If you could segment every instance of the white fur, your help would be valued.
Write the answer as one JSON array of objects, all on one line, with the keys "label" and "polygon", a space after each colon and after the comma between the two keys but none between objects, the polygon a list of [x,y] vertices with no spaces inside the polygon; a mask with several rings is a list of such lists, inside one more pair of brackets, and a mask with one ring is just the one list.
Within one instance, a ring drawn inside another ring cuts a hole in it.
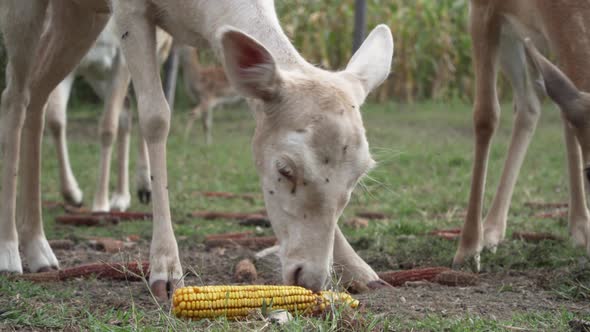
[{"label": "white fur", "polygon": [[[336,258],[348,282],[367,283],[378,277],[349,246],[339,232],[337,222],[358,180],[372,164],[359,107],[367,94],[387,77],[393,52],[393,44],[389,29],[379,26],[355,55],[347,70],[335,74],[312,66],[299,55],[279,25],[273,2],[268,0],[191,0],[164,0],[160,1],[134,0],[112,0],[111,5],[122,50],[132,77],[138,100],[141,133],[146,138],[152,181],[154,226],[150,257],[151,269],[150,284],[162,285],[156,281],[172,281],[183,276],[171,222],[166,165],[166,142],[170,124],[170,112],[162,91],[155,49],[156,45],[154,30],[156,24],[168,31],[181,43],[191,43],[201,36],[208,40],[224,64],[230,80],[242,94],[255,99],[250,101],[256,111],[257,128],[253,144],[256,165],[260,177],[266,205],[274,230],[279,238],[284,280],[318,290],[326,285],[332,263]],[[99,16],[70,15],[51,24],[67,25],[68,31],[81,32],[80,27],[91,28],[98,25],[83,25],[90,17],[103,24]],[[291,163],[294,171],[292,179],[285,177],[271,160],[280,160]],[[304,133],[307,137],[299,147],[288,143],[289,135],[294,131]],[[107,10],[103,3],[80,1],[84,8]],[[56,2],[54,6],[64,6],[50,15],[57,16],[70,9],[67,2]],[[77,59],[78,54],[74,54],[62,64],[64,69]],[[86,43],[98,33],[92,30],[83,35]],[[12,189],[3,189],[3,198],[14,198]],[[56,41],[56,53],[63,47]],[[18,126],[12,136],[16,137],[20,130]],[[14,7],[18,7],[17,2],[9,2]],[[8,25],[17,22],[8,19]]]},{"label": "white fur", "polygon": [[[361,46],[353,56],[346,67],[346,71],[354,75],[360,80],[365,92],[365,96],[370,92],[380,85],[387,79],[393,58],[394,44],[391,32],[388,26],[381,24],[376,27],[370,34]],[[358,103],[363,103],[364,98]]]},{"label": "white fur", "polygon": [[59,268],[59,264],[57,259],[43,233],[39,235],[26,241],[22,240],[22,248],[23,254],[27,261],[28,267],[31,272],[37,272],[40,268],[47,267]]},{"label": "white fur", "polygon": [[18,241],[7,241],[3,240],[5,241],[0,241],[0,271],[14,272],[19,273],[23,272],[22,268],[21,259],[19,254],[18,245]]}]

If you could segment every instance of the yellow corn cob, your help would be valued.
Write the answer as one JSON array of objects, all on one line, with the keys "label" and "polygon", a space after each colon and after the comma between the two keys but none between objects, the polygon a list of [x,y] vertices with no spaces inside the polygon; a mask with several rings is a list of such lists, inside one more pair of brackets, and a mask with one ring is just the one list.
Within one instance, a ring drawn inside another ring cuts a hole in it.
[{"label": "yellow corn cob", "polygon": [[295,313],[309,313],[322,311],[332,303],[344,303],[355,309],[359,302],[346,293],[340,293],[327,291],[316,293],[302,287],[294,286],[262,285],[245,285],[235,286],[225,285],[223,286],[208,286],[196,287],[192,286],[180,288],[175,291],[173,297],[173,312],[178,317],[193,319],[212,318],[223,316],[230,318],[244,317],[254,310],[266,307],[273,310],[282,309]]}]

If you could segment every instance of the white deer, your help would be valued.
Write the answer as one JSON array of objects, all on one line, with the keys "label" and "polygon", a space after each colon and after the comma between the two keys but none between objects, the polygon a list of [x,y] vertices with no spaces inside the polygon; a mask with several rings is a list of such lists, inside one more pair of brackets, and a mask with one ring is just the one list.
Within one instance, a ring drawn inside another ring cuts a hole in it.
[{"label": "white deer", "polygon": [[[378,287],[385,286],[374,271],[356,254],[339,229],[337,222],[357,182],[373,165],[359,109],[367,95],[388,77],[393,54],[393,42],[390,29],[382,24],[374,29],[343,71],[331,72],[314,67],[299,55],[279,25],[272,0],[160,0],[113,0],[109,2],[92,0],[5,0],[0,3],[0,22],[8,53],[8,84],[2,98],[2,181],[0,203],[0,270],[22,272],[18,248],[19,238],[31,271],[58,267],[58,263],[46,240],[43,230],[40,201],[40,147],[44,104],[50,92],[69,73],[90,47],[112,13],[137,96],[141,132],[147,143],[152,180],[153,232],[150,254],[150,285],[155,295],[163,300],[182,277],[182,269],[171,221],[166,164],[166,144],[170,123],[170,110],[163,94],[157,62],[155,31],[157,26],[170,33],[177,42],[194,45],[201,36],[208,41],[221,59],[229,79],[238,92],[249,99],[257,124],[253,142],[254,157],[272,227],[280,242],[280,255],[284,282],[318,290],[326,287],[332,266],[339,270],[343,282]],[[18,234],[15,222],[16,188],[21,144],[23,153],[20,172],[22,192],[18,212]],[[45,15],[50,23],[43,29]]]},{"label": "white deer", "polygon": [[[66,138],[67,106],[73,82],[76,75],[82,76],[105,103],[105,108],[99,124],[99,132],[101,147],[97,184],[91,211],[126,210],[130,205],[131,197],[129,187],[129,151],[132,117],[125,101],[130,81],[130,75],[123,58],[119,51],[119,39],[114,30],[114,21],[110,20],[98,38],[95,44],[84,57],[74,71],[69,74],[54,90],[50,95],[47,103],[46,120],[55,144],[58,157],[62,195],[67,202],[74,205],[82,204],[83,196],[70,165]],[[140,145],[136,170],[136,183],[138,198],[144,203],[148,203],[151,191],[147,151],[143,140],[138,140]],[[109,202],[109,182],[111,153],[115,139],[117,139],[117,171],[118,177],[115,191]],[[160,62],[164,61],[168,54],[172,45],[171,37],[158,28],[157,32],[158,56]]]},{"label": "white deer", "polygon": [[[470,0],[470,31],[473,44],[473,57],[476,80],[476,92],[474,105],[475,155],[468,208],[459,247],[454,258],[454,265],[459,266],[467,263],[480,270],[480,253],[484,247],[494,250],[505,237],[508,211],[515,183],[541,111],[539,95],[543,88],[538,84],[543,73],[548,93],[561,105],[569,169],[570,200],[569,205],[569,231],[576,245],[585,247],[590,255],[590,217],[586,203],[581,166],[590,167],[590,138],[587,132],[587,109],[581,110],[588,105],[581,102],[584,98],[563,76],[557,75],[554,67],[540,66],[530,67],[525,51],[525,39],[530,38],[530,47],[534,43],[550,50],[557,56],[564,71],[581,90],[590,91],[590,44],[587,32],[590,28],[590,2],[582,0],[523,0],[513,1],[491,0]],[[496,88],[498,63],[513,86],[515,116],[511,142],[497,192],[482,225],[481,220],[487,163],[491,139],[497,127],[500,111]],[[539,60],[540,54],[533,52],[536,63],[547,64]]]}]

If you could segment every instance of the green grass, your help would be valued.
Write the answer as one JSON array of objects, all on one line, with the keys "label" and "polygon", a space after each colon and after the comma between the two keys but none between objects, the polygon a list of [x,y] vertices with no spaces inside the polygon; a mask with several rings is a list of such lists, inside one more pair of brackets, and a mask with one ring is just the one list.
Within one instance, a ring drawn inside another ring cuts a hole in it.
[{"label": "green grass", "polygon": [[[371,221],[368,228],[356,230],[343,225],[343,230],[352,244],[377,271],[431,265],[449,265],[456,248],[456,242],[421,236],[433,229],[460,227],[463,219],[452,216],[465,208],[468,196],[473,146],[470,106],[462,104],[442,104],[426,103],[407,105],[393,104],[365,106],[363,113],[371,149],[378,165],[356,190],[342,219],[347,220],[360,210],[380,211],[393,216],[385,221]],[[216,112],[213,146],[204,145],[200,128],[187,140],[181,135],[187,114],[178,110],[174,115],[168,149],[169,186],[175,232],[181,249],[202,250],[202,241],[207,234],[244,230],[234,222],[194,220],[186,215],[195,210],[254,211],[264,207],[261,198],[254,201],[208,199],[193,193],[203,191],[259,192],[258,177],[253,166],[250,144],[254,121],[244,107]],[[123,305],[97,304],[95,290],[107,295],[110,284],[93,280],[86,283],[68,282],[56,286],[12,281],[0,275],[0,329],[74,329],[102,331],[171,329],[176,330],[195,329],[224,330],[264,328],[264,321],[233,322],[224,321],[187,323],[171,318],[165,310],[150,302],[146,290],[115,285]],[[516,327],[537,330],[567,330],[569,321],[575,318],[589,319],[589,309],[585,315],[563,308],[535,311],[516,311],[504,318],[466,313],[458,317],[438,312],[431,313],[418,320],[369,310],[356,314],[337,311],[325,318],[297,319],[283,328],[293,331],[316,330],[320,331],[370,329],[470,331],[474,330],[501,331]],[[564,220],[537,220],[531,217],[533,212],[523,204],[528,201],[566,201],[568,196],[564,147],[558,111],[548,106],[544,111],[518,181],[509,215],[508,238],[513,230],[545,231],[567,238],[567,227]],[[566,241],[544,241],[537,244],[508,240],[494,254],[482,255],[482,268],[488,272],[559,271],[559,277],[544,285],[546,291],[564,304],[573,303],[590,309],[590,272],[583,250],[574,248]],[[70,149],[73,168],[85,194],[85,202],[91,202],[97,171],[98,146],[96,136],[99,107],[84,107],[70,113]],[[151,226],[149,221],[125,222],[116,226],[77,228],[56,225],[53,219],[60,211],[47,209],[44,213],[46,235],[51,239],[63,238],[82,239],[89,236],[112,236],[119,237],[139,233],[145,246],[151,237]],[[510,106],[504,106],[504,114],[491,151],[485,207],[489,206],[500,176],[505,152],[509,141],[512,118]],[[55,151],[48,137],[44,145],[42,190],[44,200],[60,200]],[[140,205],[134,197],[131,209],[149,211],[149,207]],[[498,294],[514,291],[510,284],[498,288]],[[136,143],[132,145],[131,175],[135,164]],[[207,271],[207,266],[198,266],[200,272]],[[267,326],[271,331],[282,328]]]}]

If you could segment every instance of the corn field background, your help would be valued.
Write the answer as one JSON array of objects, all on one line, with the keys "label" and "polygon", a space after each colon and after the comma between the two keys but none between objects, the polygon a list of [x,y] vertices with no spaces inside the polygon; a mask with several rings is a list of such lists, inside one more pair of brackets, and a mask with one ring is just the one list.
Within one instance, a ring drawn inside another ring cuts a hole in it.
[{"label": "corn field background", "polygon": [[[367,33],[379,23],[385,23],[392,29],[395,43],[395,54],[392,74],[385,84],[372,96],[375,101],[381,102],[391,99],[409,102],[428,99],[441,100],[455,99],[470,101],[473,93],[473,77],[471,68],[470,41],[467,31],[468,0],[367,0]],[[354,0],[290,0],[275,2],[284,29],[297,48],[310,62],[329,69],[343,69],[352,54],[352,40],[354,25]],[[0,46],[0,63],[2,72],[5,67],[5,54]],[[0,76],[0,84],[4,85],[4,71]],[[87,96],[87,93],[74,93],[74,96]]]}]

